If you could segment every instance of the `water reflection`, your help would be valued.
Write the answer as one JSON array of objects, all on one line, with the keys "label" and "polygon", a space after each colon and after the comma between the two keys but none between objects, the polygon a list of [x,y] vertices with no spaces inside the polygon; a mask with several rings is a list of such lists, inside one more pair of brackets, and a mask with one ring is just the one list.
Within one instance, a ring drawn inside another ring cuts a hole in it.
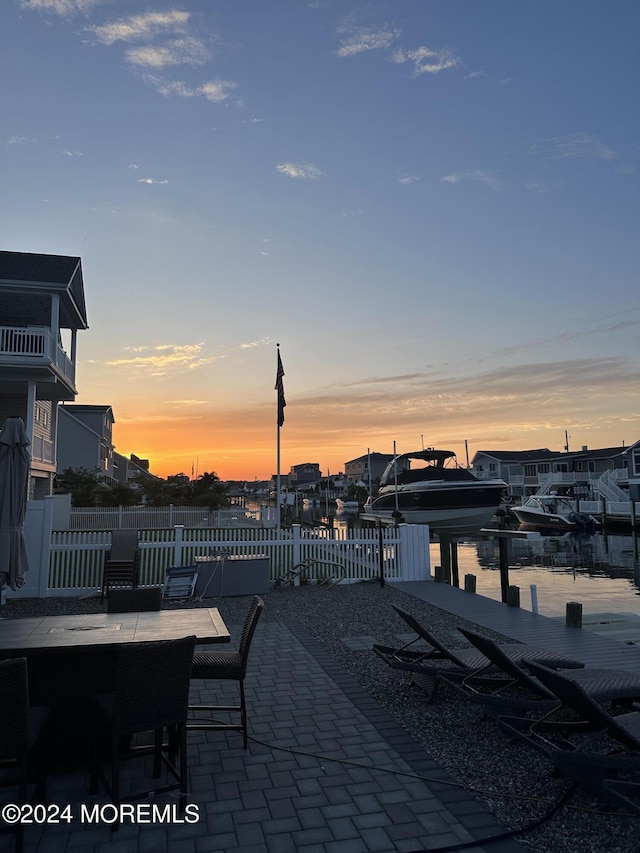
[{"label": "water reflection", "polygon": [[[564,618],[567,601],[580,601],[585,613],[608,612],[632,612],[640,615],[640,569],[638,561],[638,541],[628,533],[582,535],[571,533],[548,535],[537,533],[525,538],[512,536],[507,539],[507,549],[510,583],[521,587],[521,607],[531,609],[530,586],[535,584],[540,614]],[[458,545],[458,563],[461,586],[466,573],[475,575],[477,593],[501,601],[499,540],[495,537],[479,536],[462,539]],[[357,511],[337,511],[331,506],[319,506],[302,512],[296,521],[308,526],[327,526],[346,531],[356,530],[369,523],[361,522]],[[441,564],[440,545],[435,541],[430,548],[431,567]]]},{"label": "water reflection", "polygon": [[[553,536],[538,535],[530,538],[509,538],[507,548],[509,571],[509,583],[521,587],[521,606],[531,609],[527,603],[529,586],[535,584],[541,613],[552,616],[563,616],[567,601],[578,601],[583,604],[585,613],[626,611],[640,614],[640,569],[637,557],[637,544],[631,535],[604,535],[580,536],[573,533]],[[461,578],[467,572],[476,575],[478,593],[501,600],[499,543],[497,538],[476,537],[467,539],[459,544],[458,551]],[[431,558],[438,563],[438,552],[432,546]]]}]

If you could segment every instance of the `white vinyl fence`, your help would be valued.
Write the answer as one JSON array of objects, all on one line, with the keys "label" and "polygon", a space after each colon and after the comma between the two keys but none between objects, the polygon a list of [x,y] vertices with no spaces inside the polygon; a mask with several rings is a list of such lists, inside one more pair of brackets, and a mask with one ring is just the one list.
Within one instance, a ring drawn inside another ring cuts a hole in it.
[{"label": "white vinyl fence", "polygon": [[[307,563],[305,578],[316,580],[333,577],[347,583],[382,577],[389,581],[426,579],[430,577],[428,527],[404,524],[395,529],[349,531],[332,529],[304,529],[295,524],[291,530],[252,528],[186,528],[156,529],[140,531],[140,586],[163,584],[167,567],[193,565],[196,556],[204,556],[221,551],[229,555],[268,555],[272,583],[303,562]],[[105,554],[110,545],[111,535],[109,531],[56,531],[51,534],[49,566],[46,596],[90,595],[100,588]]]}]

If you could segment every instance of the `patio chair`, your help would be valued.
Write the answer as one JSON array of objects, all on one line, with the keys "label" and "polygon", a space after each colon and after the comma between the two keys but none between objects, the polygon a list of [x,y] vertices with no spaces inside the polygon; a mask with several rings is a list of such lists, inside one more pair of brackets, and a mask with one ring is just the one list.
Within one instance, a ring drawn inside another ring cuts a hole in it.
[{"label": "patio chair", "polygon": [[[465,681],[465,685],[483,687],[490,693],[506,687],[505,671],[497,666],[479,648],[455,649],[442,643],[411,614],[396,605],[390,605],[416,635],[407,643],[399,647],[393,647],[377,644],[372,645],[373,651],[393,669],[409,672],[416,676],[424,676],[423,682],[430,687],[428,702],[434,699],[440,679],[448,683]],[[510,660],[517,662],[534,653],[543,656],[548,660],[567,662],[564,656],[523,644],[513,643],[498,646]],[[425,649],[411,648],[417,643],[427,644]],[[569,661],[568,665],[581,666],[578,662]]]},{"label": "patio chair", "polygon": [[521,645],[521,652],[514,657],[510,652],[510,647],[496,644],[491,638],[459,626],[458,630],[504,674],[505,681],[494,690],[485,690],[465,679],[451,684],[465,697],[484,706],[487,711],[495,716],[522,711],[540,714],[555,710],[559,704],[556,693],[536,676],[535,664],[543,665],[552,671],[561,670],[565,677],[582,686],[596,699],[630,702],[640,697],[640,676],[633,673],[586,668],[583,663],[566,657],[562,654],[533,646]]},{"label": "patio chair", "polygon": [[138,532],[134,530],[113,530],[111,536],[111,546],[105,557],[100,599],[101,604],[111,587],[126,587],[134,589],[138,587],[139,559],[139,551]]},{"label": "patio chair", "polygon": [[[245,619],[240,638],[238,651],[224,651],[210,650],[196,651],[193,657],[191,678],[201,680],[230,680],[238,682],[240,694],[240,705],[193,705],[189,706],[190,716],[187,726],[187,730],[234,730],[243,732],[243,748],[248,748],[247,707],[244,686],[251,643],[265,604],[259,596],[253,596]],[[210,715],[221,713],[232,715],[239,713],[239,720],[222,721]],[[206,717],[192,716],[201,712],[208,712]]]},{"label": "patio chair", "polygon": [[[22,658],[0,662],[0,695],[2,699],[2,717],[0,723],[0,786],[17,788],[17,794],[6,798],[20,805],[27,803],[29,784],[34,781],[35,787],[32,799],[38,802],[45,802],[46,780],[43,756],[39,752],[38,743],[48,717],[46,708],[29,708],[27,660]],[[24,823],[1,828],[1,833],[16,832],[16,850],[21,853],[24,845]]]},{"label": "patio chair", "polygon": [[[556,770],[574,779],[596,793],[606,793],[620,796],[627,805],[640,790],[640,705],[633,703],[634,710],[614,715],[603,705],[611,698],[598,699],[583,685],[574,680],[571,673],[559,672],[532,662],[529,667],[542,684],[557,697],[556,706],[541,718],[536,720],[504,716],[498,718],[499,726],[507,733],[515,736],[550,758]],[[606,685],[617,677],[622,681],[625,676],[634,677],[633,672],[584,669],[584,673],[590,673],[596,690],[600,680],[603,684],[605,697],[612,692]],[[619,773],[627,778],[616,779]]]},{"label": "patio chair", "polygon": [[162,586],[128,589],[115,588],[107,590],[107,612],[112,613],[158,611],[161,607],[162,595]]},{"label": "patio chair", "polygon": [[[179,788],[181,809],[185,806],[188,789],[188,772],[185,725],[188,713],[188,699],[191,669],[196,637],[190,636],[177,640],[130,643],[121,646],[118,653],[113,693],[96,697],[93,704],[93,744],[90,779],[90,792],[95,795],[100,781],[116,806],[124,799],[128,801]],[[122,797],[120,779],[122,761],[153,755],[153,779],[160,779],[162,764],[177,782]],[[101,766],[101,747],[107,739],[111,765],[110,775]],[[153,732],[153,744],[140,740],[141,734]]]}]

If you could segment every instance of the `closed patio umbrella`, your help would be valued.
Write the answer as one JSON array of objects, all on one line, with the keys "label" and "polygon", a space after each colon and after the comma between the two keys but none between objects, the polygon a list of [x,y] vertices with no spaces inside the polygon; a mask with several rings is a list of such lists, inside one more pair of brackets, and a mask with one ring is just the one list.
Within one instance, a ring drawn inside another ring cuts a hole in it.
[{"label": "closed patio umbrella", "polygon": [[29,468],[29,441],[22,418],[8,417],[0,433],[0,587],[8,584],[12,591],[24,586],[24,574],[29,568],[29,563],[24,534]]}]

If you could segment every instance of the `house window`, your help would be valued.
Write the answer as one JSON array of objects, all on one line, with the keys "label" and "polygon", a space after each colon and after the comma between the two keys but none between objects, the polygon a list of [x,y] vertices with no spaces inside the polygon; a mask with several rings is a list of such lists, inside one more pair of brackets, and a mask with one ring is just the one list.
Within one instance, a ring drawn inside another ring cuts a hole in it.
[{"label": "house window", "polygon": [[640,449],[636,449],[633,452],[632,468],[633,467],[634,476],[640,476]]},{"label": "house window", "polygon": [[548,463],[542,463],[538,465],[538,473],[542,474],[546,474],[550,473],[550,464]]},{"label": "house window", "polygon": [[489,471],[493,473],[497,472],[497,464],[495,463],[490,463],[489,467]]},{"label": "house window", "polygon": [[554,468],[555,472],[562,473],[568,473],[568,464],[566,463],[555,463]]},{"label": "house window", "polygon": [[534,464],[528,464],[524,466],[524,468],[525,476],[530,477],[535,477],[537,472],[536,471],[536,465]]}]

